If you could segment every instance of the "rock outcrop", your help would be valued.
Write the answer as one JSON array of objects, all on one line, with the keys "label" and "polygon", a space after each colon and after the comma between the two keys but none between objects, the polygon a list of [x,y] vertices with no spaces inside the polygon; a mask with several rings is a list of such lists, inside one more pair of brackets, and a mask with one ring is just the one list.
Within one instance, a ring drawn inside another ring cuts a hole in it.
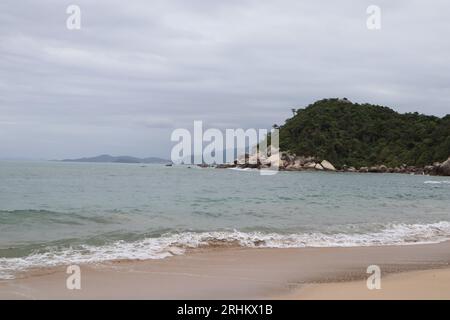
[{"label": "rock outcrop", "polygon": [[447,160],[438,166],[436,169],[437,174],[445,176],[450,176],[450,156]]},{"label": "rock outcrop", "polygon": [[336,171],[336,169],[329,161],[325,160],[324,159],[321,163],[322,168],[328,171]]},{"label": "rock outcrop", "polygon": [[315,169],[316,165],[316,163],[314,162],[307,162],[304,166],[305,169]]},{"label": "rock outcrop", "polygon": [[[324,159],[319,159],[315,157],[296,156],[287,152],[283,152],[278,155],[272,155],[268,157],[259,153],[250,155],[246,154],[232,164],[227,164],[217,165],[216,168],[231,168],[235,167],[242,168],[250,168],[263,169],[272,167],[279,159],[279,170],[284,171],[299,171],[314,170],[319,171],[342,172],[377,173],[396,173],[400,174],[431,175],[435,175],[450,176],[450,157],[443,163],[436,162],[431,165],[421,167],[409,166],[406,164],[396,167],[388,167],[384,164],[357,168],[353,167],[349,167],[345,165],[338,169],[329,161]],[[209,167],[206,165],[199,165],[205,167]]]},{"label": "rock outcrop", "polygon": [[320,164],[319,163],[315,165],[315,169],[320,171],[324,170],[324,167]]}]

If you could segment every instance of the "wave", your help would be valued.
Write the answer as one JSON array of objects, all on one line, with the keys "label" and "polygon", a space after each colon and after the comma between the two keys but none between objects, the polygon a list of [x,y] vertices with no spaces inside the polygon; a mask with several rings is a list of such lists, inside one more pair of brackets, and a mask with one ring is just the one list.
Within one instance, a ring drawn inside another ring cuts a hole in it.
[{"label": "wave", "polygon": [[114,212],[116,215],[102,216],[91,216],[87,214],[71,212],[61,212],[36,209],[25,209],[21,210],[0,210],[0,223],[5,224],[20,224],[34,222],[40,224],[51,223],[73,225],[81,225],[89,223],[110,224],[114,223],[118,217],[123,216],[120,212]]},{"label": "wave", "polygon": [[240,168],[236,167],[234,168],[228,168],[228,170],[238,171],[253,172],[259,172],[261,171],[255,168]]},{"label": "wave", "polygon": [[450,180],[443,180],[441,181],[431,180],[429,181],[425,181],[424,184],[450,184]]},{"label": "wave", "polygon": [[232,246],[237,246],[255,248],[293,248],[316,247],[344,247],[367,246],[402,245],[437,243],[450,240],[450,222],[444,221],[438,223],[428,224],[394,224],[388,225],[380,232],[347,234],[341,233],[334,234],[314,233],[288,234],[253,232],[227,231],[199,232],[187,232],[175,234],[166,234],[157,238],[148,238],[132,242],[119,241],[106,245],[99,246],[81,245],[64,249],[54,249],[44,253],[38,253],[18,258],[0,258],[0,279],[13,279],[16,273],[32,268],[49,267],[61,265],[95,263],[99,263],[104,261],[162,259],[172,256],[184,254],[186,250],[203,247]]}]

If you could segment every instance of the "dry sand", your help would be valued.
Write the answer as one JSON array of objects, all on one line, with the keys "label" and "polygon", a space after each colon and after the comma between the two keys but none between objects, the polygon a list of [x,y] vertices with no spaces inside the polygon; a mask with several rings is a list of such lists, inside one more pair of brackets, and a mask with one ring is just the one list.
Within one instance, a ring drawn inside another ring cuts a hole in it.
[{"label": "dry sand", "polygon": [[[450,242],[437,244],[405,246],[338,248],[267,249],[217,248],[210,250],[197,250],[182,256],[177,256],[161,260],[133,261],[121,261],[92,265],[81,265],[81,290],[67,290],[66,285],[67,274],[65,267],[37,270],[24,274],[18,279],[0,281],[0,299],[273,299],[350,299],[395,298],[399,299],[416,298],[450,298],[450,265]],[[382,289],[373,291],[367,290],[366,283],[367,275],[366,270],[369,265],[379,265],[382,271]]]},{"label": "dry sand", "polygon": [[414,271],[390,275],[382,278],[380,290],[367,290],[366,280],[338,283],[314,284],[307,285],[293,293],[277,297],[278,299],[311,300],[334,300],[338,299],[347,300],[393,300],[397,299],[408,300],[450,300],[450,269],[440,269],[436,270]]}]

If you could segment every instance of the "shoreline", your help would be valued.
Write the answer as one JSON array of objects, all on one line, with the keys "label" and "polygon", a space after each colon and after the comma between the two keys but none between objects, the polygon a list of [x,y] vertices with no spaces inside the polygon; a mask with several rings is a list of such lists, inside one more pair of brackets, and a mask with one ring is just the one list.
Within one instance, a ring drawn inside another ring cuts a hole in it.
[{"label": "shoreline", "polygon": [[450,224],[447,220],[434,223],[426,224],[396,224],[386,225],[384,229],[376,231],[361,233],[339,233],[329,234],[320,232],[289,234],[232,231],[215,231],[195,233],[187,232],[162,236],[158,238],[145,238],[129,242],[118,241],[104,245],[94,246],[87,246],[82,249],[65,248],[58,251],[52,251],[15,258],[3,258],[0,262],[0,280],[15,279],[38,270],[43,270],[69,264],[76,265],[108,264],[118,260],[123,261],[138,261],[166,259],[170,257],[194,254],[205,251],[231,249],[239,250],[250,249],[317,249],[404,246],[431,245],[449,241]]},{"label": "shoreline", "polygon": [[[430,165],[418,166],[413,166],[405,164],[393,167],[388,166],[384,164],[373,164],[369,166],[363,166],[357,167],[344,165],[341,167],[335,167],[332,163],[325,159],[321,159],[314,157],[297,156],[288,152],[282,152],[280,157],[279,155],[267,156],[259,152],[252,154],[246,154],[241,158],[236,160],[232,163],[216,165],[211,166],[218,169],[228,169],[232,168],[247,169],[269,169],[276,164],[275,169],[277,171],[317,171],[355,173],[389,173],[419,175],[442,176],[450,176],[450,157],[442,162],[436,162]],[[204,168],[211,165],[206,164],[199,164],[198,166]]]},{"label": "shoreline", "polygon": [[[199,249],[180,256],[175,256],[159,260],[131,261],[127,260],[81,265],[81,290],[67,290],[66,281],[70,275],[66,273],[66,267],[45,268],[26,272],[22,278],[0,281],[0,299],[310,299],[342,299],[346,297],[379,298],[385,297],[402,299],[410,297],[417,280],[419,290],[425,286],[427,279],[435,280],[429,282],[427,291],[430,297],[439,296],[443,291],[439,283],[450,283],[441,279],[450,279],[450,241],[436,244],[421,244],[405,246],[389,246],[279,249],[231,248]],[[366,271],[369,265],[379,265],[382,271],[382,290],[369,291],[365,286],[368,275]],[[448,294],[440,297],[450,299],[450,289]]]},{"label": "shoreline", "polygon": [[[322,167],[317,168],[311,164],[311,167],[281,167],[275,170],[279,172],[326,172],[331,173],[360,174],[395,174],[419,176],[440,177],[449,177],[449,174],[439,173],[433,172],[434,169],[417,167],[399,168],[390,168],[383,166],[379,166],[356,168],[351,167],[350,169],[326,169]],[[234,164],[212,165],[195,165],[198,167],[203,169],[207,168],[220,169],[228,169],[247,170],[249,169],[258,171],[263,170],[270,170],[270,167],[265,167],[258,164]]]}]

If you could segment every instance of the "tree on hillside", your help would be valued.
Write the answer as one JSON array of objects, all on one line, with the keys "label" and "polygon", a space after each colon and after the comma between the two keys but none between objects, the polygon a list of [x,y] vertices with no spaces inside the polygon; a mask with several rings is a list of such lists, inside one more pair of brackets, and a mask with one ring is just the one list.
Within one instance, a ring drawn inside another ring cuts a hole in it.
[{"label": "tree on hillside", "polygon": [[290,151],[298,155],[315,156],[332,161],[337,166],[347,165],[359,167],[383,164],[394,167],[403,164],[421,166],[437,161],[441,162],[447,159],[450,154],[450,115],[441,118],[414,113],[400,114],[389,108],[377,105],[353,103],[346,99],[327,99],[318,101],[302,109],[297,109],[293,117],[286,120],[285,124],[280,127],[280,149],[286,151]]}]

